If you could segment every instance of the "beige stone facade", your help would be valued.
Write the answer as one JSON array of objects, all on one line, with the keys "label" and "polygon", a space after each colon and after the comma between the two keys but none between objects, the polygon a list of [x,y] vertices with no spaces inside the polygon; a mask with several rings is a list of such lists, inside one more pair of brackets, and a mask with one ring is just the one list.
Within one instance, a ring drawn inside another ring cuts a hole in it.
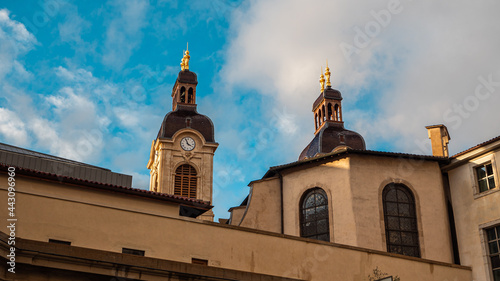
[{"label": "beige stone facade", "polygon": [[[422,281],[461,281],[480,280],[495,281],[496,257],[492,243],[500,243],[499,170],[497,165],[500,154],[500,137],[453,156],[448,156],[449,133],[444,125],[428,126],[434,155],[415,155],[367,150],[362,135],[344,128],[340,91],[331,88],[329,69],[325,74],[328,82],[313,106],[315,136],[299,156],[299,161],[270,168],[262,178],[250,182],[250,194],[241,204],[230,209],[230,219],[213,222],[212,204],[213,158],[218,145],[215,141],[213,124],[209,118],[197,112],[196,97],[197,75],[189,70],[189,57],[187,52],[172,92],[172,111],[167,113],[152,144],[148,167],[151,177],[149,190],[131,189],[131,177],[82,163],[0,144],[0,202],[6,202],[15,195],[16,208],[13,212],[4,207],[0,213],[2,222],[15,217],[15,230],[0,230],[0,280],[262,280]],[[11,253],[15,253],[15,273],[9,272]],[[11,174],[15,173],[15,188],[9,185]]]},{"label": "beige stone facade", "polygon": [[[4,272],[3,278],[7,280],[18,280],[23,276],[29,280],[46,280],[47,269],[55,275],[60,269],[70,276],[84,274],[99,276],[124,277],[140,280],[186,280],[182,279],[163,279],[174,271],[166,261],[188,264],[180,268],[188,268],[193,259],[207,260],[208,269],[193,267],[187,273],[196,275],[195,280],[220,280],[201,278],[218,267],[229,276],[237,276],[228,280],[369,280],[368,276],[376,269],[404,280],[470,280],[470,268],[426,259],[408,258],[379,251],[301,238],[293,235],[285,235],[187,218],[179,216],[176,204],[127,195],[119,195],[97,189],[52,182],[46,182],[26,177],[21,174],[17,177],[17,199],[19,203],[17,211],[19,226],[16,230],[19,243],[17,260],[19,275]],[[0,200],[7,201],[6,184],[7,176],[3,173],[0,178]],[[145,251],[145,258],[121,254],[123,247]],[[71,246],[47,243],[51,239],[70,242]],[[2,211],[0,219],[6,221],[6,213]],[[2,248],[2,257],[6,256],[5,244]],[[245,279],[244,274],[259,276]],[[136,260],[127,264],[127,258]],[[29,269],[32,273],[28,274],[24,269]],[[37,250],[35,255],[30,250]],[[147,267],[143,264],[155,265]]]},{"label": "beige stone facade", "polygon": [[329,156],[307,162],[301,162],[294,166],[277,169],[281,175],[251,183],[251,192],[247,209],[241,221],[236,221],[237,215],[232,218],[232,224],[276,232],[280,232],[281,216],[280,181],[283,181],[283,233],[300,237],[300,201],[303,194],[312,188],[320,188],[327,192],[329,211],[330,242],[383,251],[387,250],[382,201],[382,189],[390,183],[403,183],[411,189],[415,196],[421,257],[438,261],[452,263],[452,251],[443,182],[438,161],[431,158],[418,160],[419,164],[409,170],[403,167],[410,161],[408,157],[380,153],[376,155],[346,150],[341,150]]},{"label": "beige stone facade", "polygon": [[[499,168],[500,152],[500,138],[496,138],[471,150],[454,157],[449,165],[445,166],[442,170],[448,173],[451,198],[455,220],[459,252],[461,264],[473,267],[473,280],[498,280],[500,273],[498,273],[497,279],[493,279],[492,272],[492,263],[489,255],[490,251],[486,230],[500,226],[500,180]],[[478,179],[477,168],[484,166],[486,164],[491,165],[493,174],[492,176],[495,186],[485,191],[481,191],[478,185]]]}]

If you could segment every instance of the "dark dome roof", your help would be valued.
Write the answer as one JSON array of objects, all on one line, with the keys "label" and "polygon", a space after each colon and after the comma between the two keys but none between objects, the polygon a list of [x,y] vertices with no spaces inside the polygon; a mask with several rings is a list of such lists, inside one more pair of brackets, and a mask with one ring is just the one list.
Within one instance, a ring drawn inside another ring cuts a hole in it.
[{"label": "dark dome roof", "polygon": [[165,117],[158,133],[158,138],[162,137],[167,138],[172,138],[175,133],[181,129],[188,128],[188,124],[187,119],[190,118],[189,128],[196,130],[202,134],[206,142],[215,142],[214,137],[214,126],[211,120],[207,116],[197,113],[196,109],[196,105],[183,105],[179,104],[175,111],[169,112]]},{"label": "dark dome roof", "polygon": [[353,131],[347,130],[344,127],[342,123],[327,122],[321,130],[317,133],[313,139],[309,144],[302,152],[299,157],[299,160],[316,156],[317,153],[322,154],[332,152],[336,148],[340,146],[346,146],[355,149],[362,150],[366,149],[365,143],[363,137],[359,134]]},{"label": "dark dome roof", "polygon": [[341,100],[343,99],[340,91],[337,90],[332,88],[333,87],[327,87],[320,95],[315,101],[313,104],[313,111],[323,99],[323,98],[328,99]]},{"label": "dark dome roof", "polygon": [[197,84],[197,76],[195,73],[188,70],[181,70],[178,75],[177,81],[183,83]]}]

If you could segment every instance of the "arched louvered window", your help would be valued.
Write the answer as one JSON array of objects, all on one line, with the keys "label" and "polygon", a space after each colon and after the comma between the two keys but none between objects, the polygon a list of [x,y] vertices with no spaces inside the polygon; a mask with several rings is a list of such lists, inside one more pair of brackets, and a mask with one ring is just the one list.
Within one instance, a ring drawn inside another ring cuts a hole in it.
[{"label": "arched louvered window", "polygon": [[393,253],[416,257],[420,257],[420,252],[418,232],[416,212],[414,196],[409,188],[402,184],[391,183],[386,186],[383,191],[383,201],[385,228],[386,233],[387,251]]},{"label": "arched louvered window", "polygon": [[330,241],[328,202],[326,193],[321,188],[315,188],[307,191],[303,196],[300,207],[300,219],[301,217],[300,227],[301,237],[310,238],[325,241]]},{"label": "arched louvered window", "polygon": [[192,166],[187,164],[183,164],[177,168],[175,172],[174,195],[191,198],[196,198],[197,184],[197,175],[196,170]]}]

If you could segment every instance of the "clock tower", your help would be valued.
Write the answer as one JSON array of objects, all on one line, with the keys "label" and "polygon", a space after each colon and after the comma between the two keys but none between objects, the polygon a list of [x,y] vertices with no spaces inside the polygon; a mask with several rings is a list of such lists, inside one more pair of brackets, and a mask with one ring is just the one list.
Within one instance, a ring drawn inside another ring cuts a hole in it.
[{"label": "clock tower", "polygon": [[[150,157],[147,166],[150,171],[150,191],[168,194],[195,199],[212,202],[213,162],[214,153],[218,146],[214,138],[214,127],[210,118],[197,112],[196,95],[197,75],[189,70],[189,51],[186,50],[181,63],[181,68],[172,91],[172,111],[167,113],[162,123],[156,139],[152,143]],[[198,217],[200,219],[212,221],[214,216],[211,210]]]}]

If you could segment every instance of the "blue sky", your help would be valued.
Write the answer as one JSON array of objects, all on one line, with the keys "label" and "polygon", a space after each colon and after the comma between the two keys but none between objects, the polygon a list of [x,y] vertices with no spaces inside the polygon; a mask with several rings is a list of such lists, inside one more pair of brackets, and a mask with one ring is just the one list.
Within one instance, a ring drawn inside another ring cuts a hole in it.
[{"label": "blue sky", "polygon": [[147,188],[149,179],[146,167],[151,141],[155,138],[164,115],[171,110],[171,91],[187,41],[191,56],[190,69],[198,74],[198,111],[213,119],[216,129],[216,141],[220,144],[215,156],[214,183],[214,211],[217,217],[227,217],[226,209],[240,203],[248,193],[248,182],[261,177],[268,167],[294,161],[313,136],[314,125],[311,107],[319,92],[319,73],[328,58],[334,87],[343,93],[343,111],[345,126],[362,134],[369,149],[376,150],[431,154],[425,125],[445,123],[451,134],[450,151],[455,153],[500,134],[500,35],[499,1],[367,1],[362,4],[346,0],[324,1],[277,0],[115,1],[83,1],[49,0],[45,1],[0,1],[0,141],[9,144],[110,168],[114,171],[133,175],[135,188]]}]

